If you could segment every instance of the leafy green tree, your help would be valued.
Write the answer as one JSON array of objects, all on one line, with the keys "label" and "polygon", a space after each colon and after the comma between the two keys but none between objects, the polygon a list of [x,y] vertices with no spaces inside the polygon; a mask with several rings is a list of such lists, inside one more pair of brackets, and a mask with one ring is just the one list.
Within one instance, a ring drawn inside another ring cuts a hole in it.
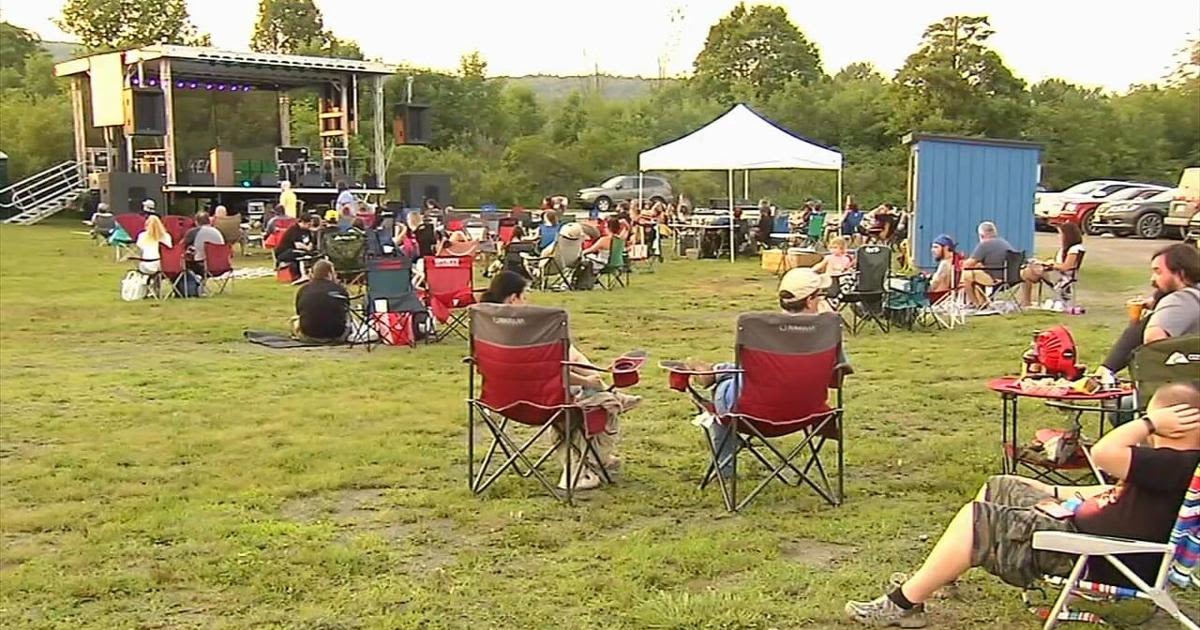
[{"label": "leafy green tree", "polygon": [[533,135],[539,133],[547,121],[533,91],[526,87],[510,86],[504,91],[504,106],[508,120],[510,135],[514,137]]},{"label": "leafy green tree", "polygon": [[0,22],[0,69],[14,69],[19,71],[23,66],[26,58],[40,49],[40,38],[32,32],[7,22]]},{"label": "leafy green tree", "polygon": [[577,91],[571,93],[554,119],[552,125],[550,138],[553,143],[561,145],[577,142],[588,124],[588,114],[584,107],[582,95]]},{"label": "leafy green tree", "polygon": [[819,51],[789,19],[785,8],[760,5],[748,8],[740,2],[730,13],[710,28],[705,45],[694,61],[694,83],[700,95],[728,103],[747,97],[763,98],[775,92],[795,78],[804,82],[816,81],[823,73]]},{"label": "leafy green tree", "polygon": [[322,13],[312,0],[260,0],[257,19],[250,44],[252,50],[269,53],[294,54],[315,42],[318,48],[323,48],[329,43],[325,32]]},{"label": "leafy green tree", "polygon": [[191,23],[184,0],[67,0],[60,19],[55,20],[56,25],[63,30],[78,37],[84,47],[94,50],[120,49],[160,43],[190,45],[211,45],[209,35],[200,35]]},{"label": "leafy green tree", "polygon": [[37,172],[53,164],[73,158],[73,133],[69,100],[62,94],[44,98],[11,89],[0,98],[0,144],[9,158],[9,181],[15,181]]},{"label": "leafy green tree", "polygon": [[994,34],[987,17],[950,16],[927,27],[919,49],[909,56],[896,76],[897,100],[892,129],[898,134],[912,130],[935,131],[949,123],[950,131],[999,137],[1016,137],[1023,127],[1027,113],[1023,81],[1013,75],[996,52],[988,47],[987,40]]}]

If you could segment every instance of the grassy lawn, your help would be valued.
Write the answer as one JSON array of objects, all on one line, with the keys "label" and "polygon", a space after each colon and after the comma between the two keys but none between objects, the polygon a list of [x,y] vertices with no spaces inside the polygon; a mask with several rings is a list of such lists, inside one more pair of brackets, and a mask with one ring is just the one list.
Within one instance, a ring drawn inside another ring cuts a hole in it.
[{"label": "grassy lawn", "polygon": [[[892,571],[913,571],[956,509],[999,466],[999,400],[984,388],[985,379],[1017,370],[1031,331],[1062,320],[1073,328],[1087,363],[1098,363],[1123,322],[1122,301],[1146,285],[1144,270],[1091,267],[1082,285],[1086,316],[1043,314],[973,319],[967,328],[934,333],[864,333],[845,342],[857,371],[848,384],[847,503],[831,509],[810,491],[777,486],[739,516],[726,515],[716,489],[696,490],[705,455],[686,400],[666,387],[665,374],[651,367],[636,391],[647,399],[623,423],[624,472],[615,486],[591,492],[574,507],[561,506],[524,479],[501,481],[480,499],[466,485],[464,342],[405,349],[272,351],[242,341],[244,328],[284,330],[294,290],[267,278],[237,282],[230,294],[202,300],[123,303],[117,294],[126,265],[61,225],[0,228],[0,622],[7,627],[602,628],[839,628],[844,600],[877,596]],[[732,323],[740,311],[773,309],[774,278],[751,263],[671,261],[621,291],[534,295],[535,303],[568,307],[576,343],[597,361],[640,346],[653,358],[731,357]],[[930,604],[939,628],[1037,628],[1015,590],[978,571],[965,580],[961,598]],[[1024,428],[1057,423],[1060,417],[1027,402]],[[263,266],[263,255],[236,263]]]}]

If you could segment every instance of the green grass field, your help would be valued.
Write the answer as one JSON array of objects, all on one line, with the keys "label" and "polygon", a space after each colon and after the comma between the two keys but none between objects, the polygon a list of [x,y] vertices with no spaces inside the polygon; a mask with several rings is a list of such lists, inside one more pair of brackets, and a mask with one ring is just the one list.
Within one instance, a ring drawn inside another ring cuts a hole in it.
[{"label": "green grass field", "polygon": [[[1097,260],[1082,285],[1088,314],[976,318],[964,329],[934,333],[864,333],[845,342],[857,371],[847,387],[847,503],[828,507],[813,492],[776,486],[741,515],[728,516],[715,489],[697,491],[705,454],[686,399],[666,387],[665,374],[651,366],[637,390],[647,400],[623,422],[623,472],[616,485],[586,494],[573,508],[554,502],[533,481],[507,479],[479,498],[466,489],[465,342],[365,353],[362,349],[266,350],[242,341],[244,328],[284,330],[294,289],[265,278],[238,282],[230,294],[201,300],[123,303],[117,287],[127,265],[64,224],[0,229],[0,619],[4,627],[175,628],[204,627],[389,628],[838,628],[844,600],[877,596],[892,571],[912,571],[955,511],[999,464],[999,400],[984,388],[985,379],[1017,370],[1031,331],[1061,320],[1073,327],[1086,362],[1097,363],[1124,321],[1120,304],[1147,282],[1144,270],[1103,268]],[[636,274],[629,290],[534,295],[535,303],[568,307],[576,344],[598,361],[640,346],[659,358],[730,358],[733,320],[740,311],[772,309],[774,278],[751,263],[670,261],[653,272]],[[966,581],[960,598],[931,604],[937,628],[1037,628],[1015,590],[978,571]],[[1059,422],[1058,416],[1028,402],[1023,427]],[[263,266],[262,254],[236,264]]]}]

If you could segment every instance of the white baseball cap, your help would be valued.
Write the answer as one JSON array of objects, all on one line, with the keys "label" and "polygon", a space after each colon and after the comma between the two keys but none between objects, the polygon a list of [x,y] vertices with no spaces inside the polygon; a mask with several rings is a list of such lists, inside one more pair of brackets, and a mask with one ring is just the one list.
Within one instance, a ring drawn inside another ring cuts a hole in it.
[{"label": "white baseball cap", "polygon": [[829,288],[833,280],[827,275],[815,273],[811,268],[795,268],[788,271],[781,280],[779,286],[779,292],[787,291],[797,298],[807,298],[820,290]]},{"label": "white baseball cap", "polygon": [[145,199],[142,204],[142,210],[145,212],[149,212],[153,213],[156,208],[156,204],[154,200],[150,199]]}]

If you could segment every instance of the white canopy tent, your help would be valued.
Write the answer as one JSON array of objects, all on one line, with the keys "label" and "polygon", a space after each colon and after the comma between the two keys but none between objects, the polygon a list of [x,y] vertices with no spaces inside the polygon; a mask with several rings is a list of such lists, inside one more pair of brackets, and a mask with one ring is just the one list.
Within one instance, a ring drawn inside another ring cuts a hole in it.
[{"label": "white canopy tent", "polygon": [[[836,151],[811,142],[764,118],[745,105],[739,103],[718,118],[685,136],[639,154],[639,200],[641,195],[641,176],[648,170],[705,170],[728,171],[731,245],[736,227],[731,215],[734,204],[734,171],[741,170],[748,172],[752,170],[777,169],[799,169],[836,171],[838,204],[842,196],[842,154]],[[731,246],[731,261],[735,255]]]}]

